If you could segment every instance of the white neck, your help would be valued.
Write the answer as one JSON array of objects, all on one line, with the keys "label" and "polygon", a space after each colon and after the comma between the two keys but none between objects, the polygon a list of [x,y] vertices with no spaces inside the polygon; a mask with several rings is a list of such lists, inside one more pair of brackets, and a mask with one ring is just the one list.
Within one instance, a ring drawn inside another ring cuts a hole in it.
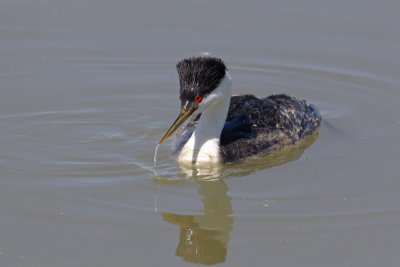
[{"label": "white neck", "polygon": [[217,89],[204,99],[206,107],[203,111],[197,126],[191,137],[184,146],[178,156],[178,161],[182,162],[199,163],[214,162],[216,163],[221,161],[220,154],[220,136],[225,123],[230,104],[231,92],[231,79],[229,73],[227,72]]}]

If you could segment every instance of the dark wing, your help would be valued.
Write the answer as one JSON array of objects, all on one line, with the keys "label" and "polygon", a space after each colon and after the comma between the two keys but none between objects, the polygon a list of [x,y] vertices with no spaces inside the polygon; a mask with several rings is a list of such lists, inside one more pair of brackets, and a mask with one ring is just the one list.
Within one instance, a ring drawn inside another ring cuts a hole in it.
[{"label": "dark wing", "polygon": [[227,162],[237,161],[244,158],[262,153],[267,153],[284,147],[293,144],[300,139],[314,132],[320,122],[320,116],[317,109],[312,105],[302,100],[282,94],[280,95],[273,95],[263,99],[259,99],[252,95],[233,96],[225,125],[221,135],[221,153],[224,161]]}]

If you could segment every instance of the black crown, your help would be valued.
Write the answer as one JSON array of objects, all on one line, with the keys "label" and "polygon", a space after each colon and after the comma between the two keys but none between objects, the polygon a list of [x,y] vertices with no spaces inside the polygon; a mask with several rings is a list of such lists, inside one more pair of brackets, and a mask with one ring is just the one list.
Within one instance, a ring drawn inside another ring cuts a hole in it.
[{"label": "black crown", "polygon": [[206,96],[216,89],[225,75],[227,68],[221,59],[212,57],[191,57],[178,62],[176,66],[179,75],[180,87],[180,93],[182,101],[195,101],[196,96],[200,96],[204,98]]}]

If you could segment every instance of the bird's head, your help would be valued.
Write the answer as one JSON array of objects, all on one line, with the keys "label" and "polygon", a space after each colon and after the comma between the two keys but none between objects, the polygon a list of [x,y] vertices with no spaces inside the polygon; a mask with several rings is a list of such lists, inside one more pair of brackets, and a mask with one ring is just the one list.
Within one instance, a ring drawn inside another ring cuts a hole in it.
[{"label": "bird's head", "polygon": [[164,142],[184,121],[192,115],[200,113],[225,99],[231,95],[230,89],[231,83],[231,79],[226,67],[221,59],[210,57],[192,57],[179,62],[176,67],[179,75],[180,89],[180,93],[179,98],[181,102],[181,107],[179,116],[161,140],[160,144]]}]

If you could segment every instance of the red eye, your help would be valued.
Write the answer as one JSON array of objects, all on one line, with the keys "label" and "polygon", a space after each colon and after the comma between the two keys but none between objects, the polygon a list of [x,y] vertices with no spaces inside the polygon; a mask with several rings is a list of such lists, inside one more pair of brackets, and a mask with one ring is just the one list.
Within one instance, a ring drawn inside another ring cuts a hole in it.
[{"label": "red eye", "polygon": [[197,96],[195,99],[195,102],[200,103],[202,101],[202,97],[201,96]]},{"label": "red eye", "polygon": [[181,96],[179,96],[179,100],[181,100]]}]

